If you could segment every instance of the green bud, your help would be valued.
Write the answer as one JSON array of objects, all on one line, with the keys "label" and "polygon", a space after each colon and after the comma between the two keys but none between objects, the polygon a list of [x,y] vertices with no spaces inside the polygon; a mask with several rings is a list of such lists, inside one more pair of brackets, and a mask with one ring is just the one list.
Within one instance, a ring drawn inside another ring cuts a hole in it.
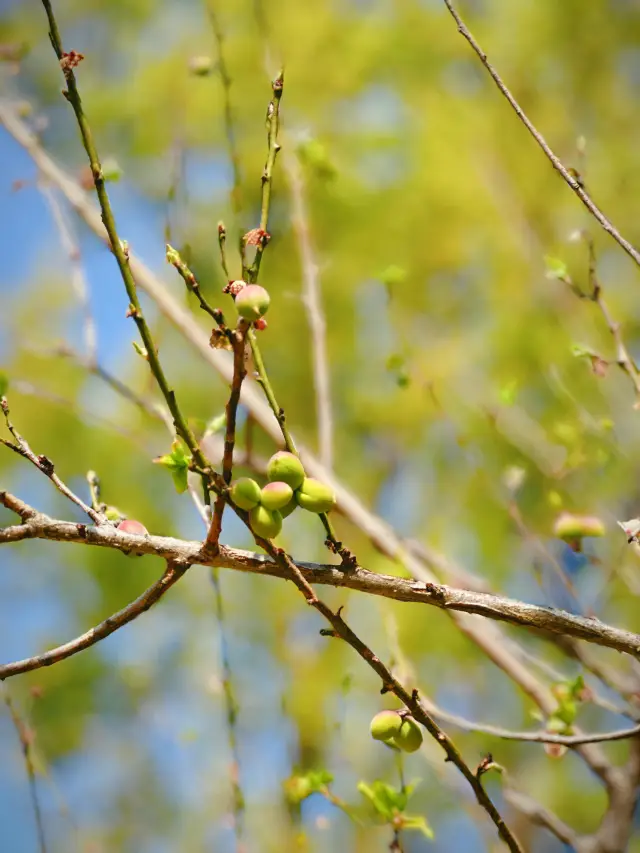
[{"label": "green bud", "polygon": [[232,485],[230,491],[230,496],[234,504],[238,507],[245,510],[250,510],[257,506],[261,500],[261,491],[257,482],[246,476],[235,481]]},{"label": "green bud", "polygon": [[376,714],[371,721],[370,726],[370,732],[372,737],[377,740],[383,741],[387,741],[399,734],[402,724],[402,717],[395,711],[389,710],[385,710]]},{"label": "green bud", "polygon": [[281,481],[287,484],[294,490],[298,489],[301,485],[305,477],[305,472],[301,461],[296,455],[287,451],[279,451],[270,458],[267,467],[267,476],[270,481]]},{"label": "green bud", "polygon": [[393,738],[393,742],[402,750],[406,752],[414,752],[418,750],[422,744],[423,738],[421,729],[412,717],[407,716],[403,718],[399,733]]},{"label": "green bud", "polygon": [[305,478],[301,486],[296,492],[296,499],[298,503],[302,508],[315,513],[325,513],[331,511],[335,505],[336,499],[332,489],[325,484],[312,478]]},{"label": "green bud", "polygon": [[277,536],[280,532],[282,528],[282,517],[279,512],[270,510],[263,506],[259,505],[250,510],[250,521],[253,532],[258,536],[265,539],[271,539]]},{"label": "green bud", "polygon": [[270,298],[268,293],[264,288],[259,285],[252,284],[244,287],[237,295],[235,301],[236,308],[241,317],[251,322],[255,321],[262,317],[268,310],[270,302]]},{"label": "green bud", "polygon": [[280,510],[290,502],[293,497],[293,490],[288,484],[282,481],[269,482],[262,490],[261,495],[261,502],[263,506],[270,510]]}]

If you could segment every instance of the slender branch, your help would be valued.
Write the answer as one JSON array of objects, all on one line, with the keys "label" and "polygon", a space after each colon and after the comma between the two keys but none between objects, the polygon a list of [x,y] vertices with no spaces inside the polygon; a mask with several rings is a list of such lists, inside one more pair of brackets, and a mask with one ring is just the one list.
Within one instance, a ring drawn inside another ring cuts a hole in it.
[{"label": "slender branch", "polygon": [[303,271],[303,301],[311,334],[314,380],[316,396],[316,413],[318,424],[319,457],[323,465],[330,470],[333,468],[333,421],[326,336],[326,321],[322,305],[319,268],[314,256],[309,223],[309,215],[306,202],[304,180],[298,161],[294,157],[284,156],[284,168],[288,175],[293,208],[293,226],[297,236]]},{"label": "slender branch", "polygon": [[184,441],[201,468],[206,469],[208,465],[190,428],[177,403],[174,391],[170,387],[160,363],[157,351],[148,325],[143,315],[138,296],[135,279],[131,269],[128,249],[118,235],[115,218],[111,206],[99,157],[78,89],[73,69],[84,57],[73,52],[64,53],[60,34],[50,0],[42,0],[49,24],[51,42],[63,72],[67,86],[64,95],[71,105],[76,117],[85,150],[87,154],[101,211],[102,220],[108,236],[111,249],[116,259],[130,303],[128,314],[134,319],[146,351],[146,357],[153,375],[169,407],[177,432]]},{"label": "slender branch", "polygon": [[584,188],[581,181],[576,178],[555,154],[542,135],[536,128],[527,116],[496,70],[489,61],[486,54],[475,39],[466,26],[450,0],[443,0],[446,6],[456,23],[460,34],[464,37],[478,57],[500,91],[548,159],[554,168],[578,197],[600,225],[632,259],[640,267],[640,253],[629,241],[625,239],[604,213],[599,208]]},{"label": "slender branch", "polygon": [[[521,627],[573,637],[601,646],[611,648],[640,659],[640,635],[608,625],[597,619],[571,614],[565,611],[489,594],[382,574],[358,567],[345,571],[340,566],[296,561],[295,565],[307,582],[346,588],[399,601],[424,604],[447,611],[481,615],[488,619],[506,622]],[[126,552],[153,554],[169,561],[221,567],[287,579],[288,574],[282,571],[277,562],[262,555],[221,545],[217,556],[203,552],[202,543],[150,535],[141,537],[123,533],[110,525],[95,527],[54,519],[37,512],[14,496],[5,491],[0,491],[0,503],[25,518],[20,525],[0,528],[0,544],[34,538],[110,548]],[[485,624],[481,630],[487,631],[489,626]]]},{"label": "slender branch", "polygon": [[104,524],[106,520],[102,514],[96,511],[71,491],[55,472],[54,464],[49,458],[43,455],[36,455],[32,450],[27,442],[17,431],[9,419],[9,408],[6,398],[0,396],[0,407],[5,418],[7,426],[16,443],[0,438],[0,443],[28,460],[40,471],[47,476],[60,492],[72,502],[78,506],[98,525]]},{"label": "slender branch", "polygon": [[[234,334],[233,346],[234,356],[234,371],[230,394],[226,407],[226,422],[222,472],[223,480],[226,486],[231,485],[236,434],[237,411],[240,400],[242,384],[246,376],[246,367],[245,360],[247,323],[241,319]],[[216,500],[211,523],[204,545],[205,549],[215,550],[218,546],[222,525],[222,518],[226,501],[226,495],[221,491]]]},{"label": "slender branch", "polygon": [[250,282],[257,282],[263,254],[269,240],[268,227],[273,173],[276,157],[280,149],[278,138],[279,126],[279,112],[284,82],[284,73],[282,69],[272,82],[273,96],[268,106],[266,120],[267,130],[268,152],[266,161],[262,176],[262,191],[261,214],[259,227],[260,235],[253,263],[247,271],[247,277]]},{"label": "slender branch", "polygon": [[21,746],[28,779],[31,800],[35,821],[40,853],[47,853],[47,847],[43,821],[36,781],[36,774],[32,751],[34,735],[32,731],[22,719],[9,693],[4,689],[4,700],[9,712]]},{"label": "slender branch", "polygon": [[[45,653],[0,666],[0,681],[13,676],[49,666],[74,655],[94,645],[135,619],[157,602],[184,574],[189,567],[189,563],[168,561],[162,577],[136,599],[124,608],[78,637]],[[129,550],[136,550],[137,543],[135,540]],[[129,535],[129,539],[136,540],[142,537]]]}]

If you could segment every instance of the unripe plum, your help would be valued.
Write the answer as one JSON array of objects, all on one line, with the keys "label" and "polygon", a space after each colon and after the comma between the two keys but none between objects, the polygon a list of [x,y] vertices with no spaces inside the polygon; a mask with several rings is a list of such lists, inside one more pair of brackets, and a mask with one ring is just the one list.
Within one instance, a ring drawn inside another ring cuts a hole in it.
[{"label": "unripe plum", "polygon": [[370,726],[370,732],[372,737],[377,740],[388,741],[397,735],[400,731],[402,723],[402,717],[395,711],[389,710],[385,710],[376,714],[371,721]]},{"label": "unripe plum", "polygon": [[246,510],[251,510],[259,504],[261,499],[261,489],[257,482],[247,476],[234,481],[230,490],[230,496],[234,504],[240,508]]},{"label": "unripe plum", "polygon": [[262,317],[268,310],[270,302],[270,298],[268,292],[259,285],[251,284],[245,286],[238,294],[235,299],[236,308],[241,317],[251,322],[255,321]]},{"label": "unripe plum", "polygon": [[270,458],[267,468],[267,476],[270,481],[281,481],[289,485],[294,491],[300,487],[305,477],[305,472],[301,460],[294,454],[287,451],[279,451]]},{"label": "unripe plum", "polygon": [[423,737],[421,729],[412,717],[406,716],[403,720],[399,732],[394,737],[393,742],[402,750],[406,752],[414,752],[418,750],[423,743]]},{"label": "unripe plum", "polygon": [[282,528],[282,517],[279,512],[270,510],[260,504],[250,511],[250,521],[253,532],[258,536],[265,539],[271,539],[277,536],[280,532]]},{"label": "unripe plum", "polygon": [[335,495],[332,489],[324,483],[312,478],[305,478],[301,486],[296,492],[296,499],[298,503],[302,508],[315,513],[326,513],[332,510],[336,501]]},{"label": "unripe plum", "polygon": [[121,532],[131,534],[145,536],[143,535],[148,535],[148,531],[144,525],[138,521],[133,519],[126,519],[121,521],[117,529]]}]

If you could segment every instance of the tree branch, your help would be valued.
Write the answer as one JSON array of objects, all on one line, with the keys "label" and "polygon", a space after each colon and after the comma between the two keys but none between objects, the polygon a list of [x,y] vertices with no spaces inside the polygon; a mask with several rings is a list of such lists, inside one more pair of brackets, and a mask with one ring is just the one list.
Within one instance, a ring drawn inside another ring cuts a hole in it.
[{"label": "tree branch", "polygon": [[[188,563],[177,561],[168,561],[166,569],[161,577],[134,601],[93,628],[73,640],[42,654],[0,666],[0,681],[10,677],[54,664],[90,647],[132,621],[156,603],[182,576],[189,567]],[[136,540],[142,538],[128,535],[129,539]],[[80,529],[83,525],[74,525]]]},{"label": "tree branch", "polygon": [[[295,565],[307,582],[346,588],[399,601],[419,603],[445,610],[479,615],[518,626],[572,637],[620,651],[640,659],[640,635],[611,626],[597,619],[571,614],[565,611],[495,595],[381,574],[359,567],[348,570],[332,565],[296,561]],[[222,545],[218,555],[212,556],[203,552],[202,543],[152,535],[141,537],[124,533],[109,525],[97,527],[54,519],[35,511],[5,491],[0,491],[0,503],[21,514],[25,512],[34,512],[23,524],[0,529],[0,544],[34,538],[111,548],[122,551],[155,555],[169,561],[226,568],[287,579],[289,575],[274,561],[263,555]]]},{"label": "tree branch", "polygon": [[625,239],[609,219],[599,208],[584,188],[581,181],[573,175],[553,151],[544,138],[527,116],[496,70],[489,61],[485,53],[468,29],[450,0],[443,0],[446,6],[457,25],[459,33],[464,37],[478,57],[500,91],[509,103],[518,117],[542,150],[554,168],[561,176],[604,230],[610,235],[638,266],[640,266],[640,253],[629,241]]}]

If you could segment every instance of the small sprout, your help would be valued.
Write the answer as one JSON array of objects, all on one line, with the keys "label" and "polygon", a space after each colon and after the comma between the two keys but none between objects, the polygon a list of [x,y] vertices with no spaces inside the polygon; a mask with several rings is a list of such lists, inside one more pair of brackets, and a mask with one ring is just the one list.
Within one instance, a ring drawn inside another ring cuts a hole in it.
[{"label": "small sprout", "polygon": [[204,77],[209,75],[213,69],[214,65],[212,58],[205,55],[191,57],[189,61],[189,70],[192,75]]},{"label": "small sprout", "polygon": [[251,322],[255,321],[262,317],[268,310],[270,302],[270,298],[268,292],[261,285],[249,284],[244,287],[236,297],[235,302],[236,308],[241,317]]},{"label": "small sprout", "polygon": [[269,482],[262,490],[261,495],[261,502],[263,506],[270,510],[280,510],[288,504],[289,504],[293,497],[293,490],[288,484],[282,481]]},{"label": "small sprout", "polygon": [[250,510],[250,521],[253,532],[258,536],[265,539],[271,539],[277,536],[280,532],[282,528],[282,517],[279,512],[270,510],[263,506],[259,505]]},{"label": "small sprout", "polygon": [[144,525],[138,521],[133,519],[125,519],[118,524],[118,531],[130,534],[144,536],[148,535],[148,531]]},{"label": "small sprout", "polygon": [[237,479],[232,485],[230,492],[230,496],[234,504],[238,507],[244,510],[250,510],[259,505],[261,500],[261,492],[260,487],[257,482],[252,479],[247,477]]},{"label": "small sprout", "polygon": [[296,498],[298,503],[302,508],[315,513],[326,513],[330,511],[334,508],[336,501],[335,495],[332,489],[324,483],[312,478],[305,478],[301,486],[296,492]]},{"label": "small sprout", "polygon": [[105,516],[108,520],[112,522],[117,523],[123,520],[124,516],[122,512],[118,508],[114,506],[106,506],[104,512]]},{"label": "small sprout", "polygon": [[270,458],[267,467],[267,476],[270,481],[281,481],[287,484],[294,490],[298,489],[302,484],[305,478],[305,472],[301,461],[296,455],[287,451],[279,451]]},{"label": "small sprout", "polygon": [[161,465],[169,470],[172,476],[176,490],[180,494],[186,492],[188,485],[188,469],[192,459],[179,439],[175,439],[172,444],[172,449],[170,454],[166,454],[153,460],[154,463]]},{"label": "small sprout", "polygon": [[374,739],[386,742],[399,734],[402,724],[402,718],[396,711],[390,710],[385,710],[376,714],[371,721],[370,726],[370,731],[371,735]]},{"label": "small sprout", "polygon": [[403,720],[399,733],[394,737],[393,742],[402,750],[406,752],[414,752],[418,750],[422,744],[423,740],[422,732],[418,724],[409,716],[405,716]]}]

